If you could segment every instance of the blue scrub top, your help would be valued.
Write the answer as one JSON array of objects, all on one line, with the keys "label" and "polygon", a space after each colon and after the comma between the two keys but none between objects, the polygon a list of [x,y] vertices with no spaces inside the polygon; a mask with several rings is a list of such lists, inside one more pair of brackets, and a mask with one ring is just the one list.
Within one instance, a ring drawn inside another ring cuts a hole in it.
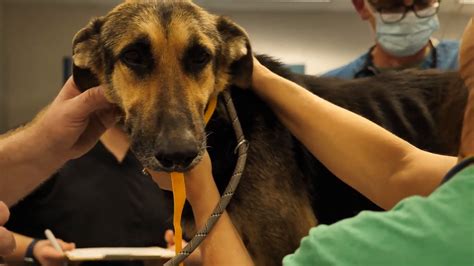
[{"label": "blue scrub top", "polygon": [[[458,41],[442,41],[435,47],[437,54],[437,63],[436,68],[442,70],[458,70],[459,64],[458,57],[460,42]],[[352,79],[356,78],[356,74],[360,72],[366,65],[366,63],[369,59],[369,51],[352,62],[346,65],[336,69],[330,71],[322,75],[324,77],[334,77],[346,79]],[[424,60],[419,69],[427,69],[431,68],[432,63],[432,55],[428,55]],[[365,77],[360,75],[357,77]]]}]

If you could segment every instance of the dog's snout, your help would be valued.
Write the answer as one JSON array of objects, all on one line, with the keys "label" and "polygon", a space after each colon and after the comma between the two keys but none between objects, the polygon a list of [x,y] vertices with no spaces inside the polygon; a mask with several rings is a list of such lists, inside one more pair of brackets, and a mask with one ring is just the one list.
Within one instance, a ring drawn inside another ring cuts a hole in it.
[{"label": "dog's snout", "polygon": [[155,158],[159,161],[162,166],[169,169],[178,168],[182,168],[184,169],[190,166],[194,159],[198,156],[199,152],[197,145],[190,141],[180,140],[182,141],[176,141],[169,143],[163,147],[155,154]]}]

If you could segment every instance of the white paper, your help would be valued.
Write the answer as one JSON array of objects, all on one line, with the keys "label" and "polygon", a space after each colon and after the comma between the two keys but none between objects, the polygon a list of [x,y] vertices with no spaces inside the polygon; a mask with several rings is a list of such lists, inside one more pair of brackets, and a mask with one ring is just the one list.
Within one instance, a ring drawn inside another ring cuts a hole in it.
[{"label": "white paper", "polygon": [[174,251],[162,248],[156,247],[130,248],[126,247],[116,248],[112,248],[102,247],[100,248],[80,248],[70,251],[66,251],[65,254],[70,261],[100,260],[132,260],[136,259],[142,260],[151,259],[169,259],[175,256],[175,252]]}]

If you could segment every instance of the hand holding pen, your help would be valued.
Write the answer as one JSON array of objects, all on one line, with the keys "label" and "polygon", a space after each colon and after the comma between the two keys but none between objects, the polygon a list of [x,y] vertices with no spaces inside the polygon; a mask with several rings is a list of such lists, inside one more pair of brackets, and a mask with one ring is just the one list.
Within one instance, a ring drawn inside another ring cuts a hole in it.
[{"label": "hand holding pen", "polygon": [[56,239],[53,234],[55,244],[53,244],[53,241],[49,240],[51,236],[50,237],[46,236],[50,234],[45,232],[45,236],[49,239],[43,240],[38,241],[36,245],[34,246],[33,253],[35,257],[41,265],[52,266],[63,266],[66,260],[64,255],[64,251],[72,250],[76,247],[74,243],[67,243],[59,239]]}]

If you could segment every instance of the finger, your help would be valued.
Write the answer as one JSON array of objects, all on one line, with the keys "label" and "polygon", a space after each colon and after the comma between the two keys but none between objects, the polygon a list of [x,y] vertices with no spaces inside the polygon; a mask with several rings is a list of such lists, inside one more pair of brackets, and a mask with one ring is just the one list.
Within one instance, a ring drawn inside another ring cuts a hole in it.
[{"label": "finger", "polygon": [[71,99],[81,94],[80,90],[79,89],[76,85],[72,77],[72,75],[66,82],[63,87],[60,91],[57,97],[57,99],[62,101],[66,100]]},{"label": "finger", "polygon": [[169,173],[163,172],[158,172],[147,169],[155,183],[163,190],[171,191],[172,189],[171,175]]},{"label": "finger", "polygon": [[113,107],[113,108],[101,110],[97,111],[97,117],[104,127],[105,128],[110,128],[116,124],[119,120],[121,113],[120,109],[117,107]]},{"label": "finger", "polygon": [[84,131],[78,142],[82,142],[86,144],[95,143],[100,136],[109,128],[116,124],[118,120],[118,114],[120,113],[117,108],[113,107],[105,110],[99,110],[96,114],[92,114],[90,118],[89,123],[87,127]]},{"label": "finger", "polygon": [[10,255],[15,249],[16,247],[16,243],[13,234],[5,228],[4,227],[0,227],[0,256]]},{"label": "finger", "polygon": [[167,230],[165,233],[165,240],[168,245],[169,248],[171,246],[174,245],[174,234],[173,230]]},{"label": "finger", "polygon": [[260,64],[259,60],[254,56],[253,58],[253,62],[254,66],[259,66]]},{"label": "finger", "polygon": [[79,118],[85,119],[92,113],[99,110],[104,109],[112,108],[114,106],[109,102],[108,102],[104,95],[103,87],[96,87],[87,90],[75,98],[71,99],[71,107],[74,111],[76,116]]},{"label": "finger", "polygon": [[10,214],[9,210],[7,206],[4,202],[0,201],[0,225],[3,225],[8,221]]},{"label": "finger", "polygon": [[56,261],[60,261],[64,260],[65,256],[64,253],[57,250],[52,247],[48,248],[46,248],[40,252],[42,253],[39,256],[49,261],[53,260]]},{"label": "finger", "polygon": [[198,163],[195,167],[191,169],[187,172],[185,172],[185,175],[188,176],[192,177],[196,176],[197,177],[205,175],[210,175],[212,172],[212,166],[210,158],[208,153],[207,150],[202,158],[201,162]]},{"label": "finger", "polygon": [[105,126],[95,117],[93,117],[90,121],[87,127],[77,141],[74,147],[74,149],[78,149],[81,153],[83,149],[92,147],[97,143],[99,139],[106,130]]},{"label": "finger", "polygon": [[59,243],[63,251],[67,251],[75,249],[75,244],[73,243],[69,243],[65,242],[62,240],[58,239],[58,243]]}]

